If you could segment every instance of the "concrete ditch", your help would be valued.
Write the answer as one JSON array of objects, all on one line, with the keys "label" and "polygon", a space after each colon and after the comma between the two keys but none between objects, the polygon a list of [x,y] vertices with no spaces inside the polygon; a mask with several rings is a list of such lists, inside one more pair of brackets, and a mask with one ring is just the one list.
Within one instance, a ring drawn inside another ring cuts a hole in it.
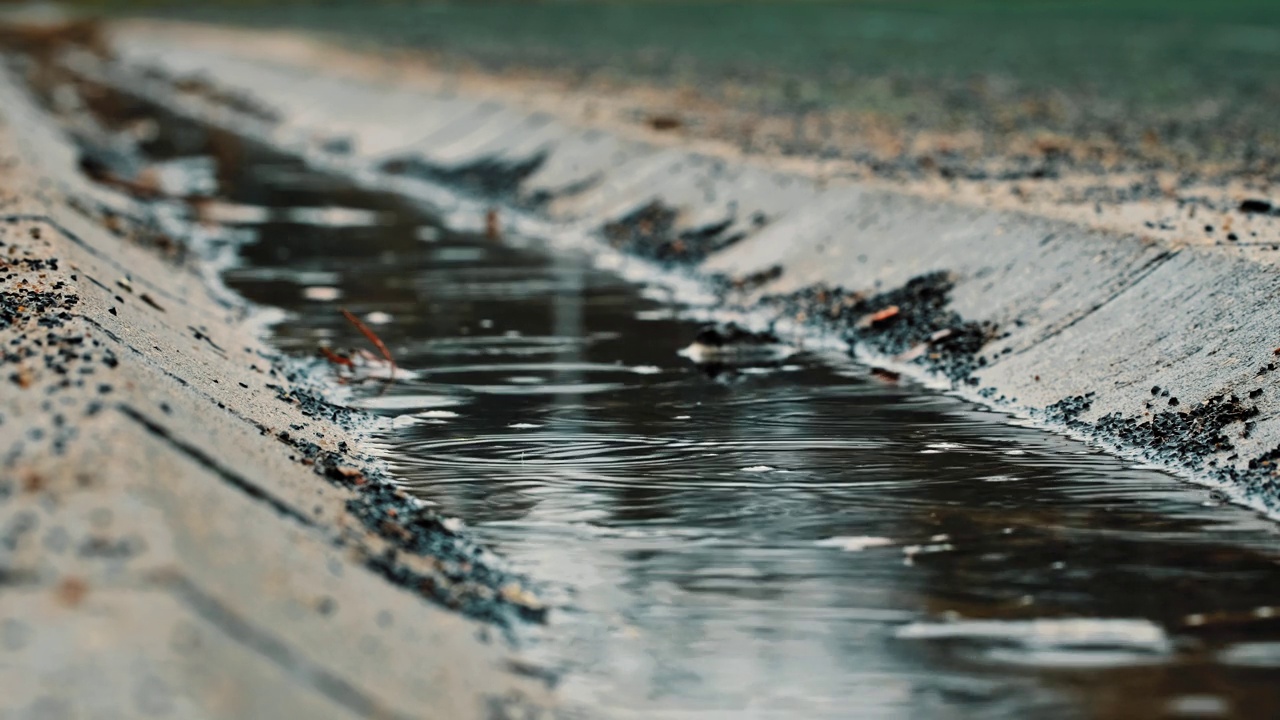
[{"label": "concrete ditch", "polygon": [[[620,250],[630,261],[719,294],[716,308],[777,327],[847,341],[872,362],[931,378],[952,391],[1217,488],[1234,500],[1272,515],[1280,509],[1276,464],[1280,443],[1274,375],[1277,341],[1272,319],[1279,286],[1274,264],[1280,218],[1253,210],[1270,202],[1240,195],[1257,189],[1223,183],[1210,203],[1163,197],[1133,206],[1076,208],[1039,204],[1022,210],[997,200],[980,204],[963,184],[940,196],[935,188],[905,188],[842,178],[802,160],[746,157],[722,145],[687,143],[613,121],[592,123],[577,111],[583,98],[498,79],[464,77],[359,55],[295,36],[140,23],[116,27],[117,63],[83,67],[186,113],[260,138],[315,164],[417,198],[460,223],[480,224],[489,211],[500,206],[504,230]],[[1210,222],[1248,240],[1223,246],[1186,230]]]},{"label": "concrete ditch", "polygon": [[0,713],[8,717],[534,717],[553,704],[544,679],[531,676],[503,640],[502,624],[542,613],[536,598],[456,525],[398,491],[359,450],[361,418],[328,403],[307,374],[260,342],[247,307],[210,283],[203,262],[158,228],[155,207],[89,181],[81,172],[79,150],[6,70],[0,74],[0,264],[0,335],[5,349],[0,414],[0,640],[3,644]]},{"label": "concrete ditch", "polygon": [[[1280,451],[1271,314],[1278,288],[1269,245],[1280,225],[1267,213],[1224,210],[1256,243],[1227,249],[1082,225],[1062,217],[974,205],[816,173],[804,163],[774,164],[613,128],[589,127],[507,87],[462,87],[447,77],[393,77],[391,65],[351,62],[329,46],[192,28],[135,24],[115,28],[112,61],[74,51],[65,60],[84,77],[142,94],[170,109],[304,157],[315,166],[419,199],[452,222],[599,248],[624,271],[650,272],[715,295],[714,310],[784,332],[846,340],[871,362],[926,377],[951,390],[1221,488],[1235,500],[1272,514],[1280,509],[1273,468]],[[430,560],[439,547],[415,542],[409,505],[357,453],[359,428],[344,428],[245,326],[243,313],[191,274],[114,232],[103,216],[146,217],[145,208],[83,180],[74,151],[16,82],[0,85],[13,195],[2,240],[22,259],[6,282],[29,283],[7,305],[4,333],[29,333],[47,317],[66,324],[48,330],[102,344],[65,362],[85,363],[84,386],[58,387],[82,365],[19,364],[3,393],[8,481],[5,642],[32,657],[26,675],[9,677],[13,709],[52,708],[70,694],[115,709],[179,703],[213,717],[367,715],[466,717],[532,711],[554,701],[499,648],[474,641],[492,629],[430,605],[442,584],[507,599],[516,613],[538,609],[507,577],[466,579]],[[422,515],[433,541],[455,535],[439,518]],[[109,651],[77,647],[100,632]],[[324,434],[303,448],[294,439],[303,432]],[[68,681],[66,657],[84,658]],[[67,410],[41,409],[45,394]],[[458,538],[457,552],[480,553]]]}]

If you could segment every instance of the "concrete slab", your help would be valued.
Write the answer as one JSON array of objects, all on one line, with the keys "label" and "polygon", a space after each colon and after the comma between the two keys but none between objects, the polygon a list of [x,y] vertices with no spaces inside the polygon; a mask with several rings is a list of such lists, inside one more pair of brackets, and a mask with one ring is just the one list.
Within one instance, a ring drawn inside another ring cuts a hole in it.
[{"label": "concrete slab", "polygon": [[[146,234],[146,207],[87,183],[77,168],[78,155],[46,114],[6,75],[0,81],[0,345],[5,347],[0,391],[0,714],[9,717],[503,717],[510,712],[550,713],[555,701],[543,683],[512,670],[515,653],[494,626],[443,608],[446,599],[466,609],[487,593],[490,610],[504,606],[503,588],[485,584],[511,575],[485,569],[483,551],[388,485],[381,470],[359,451],[358,421],[325,404],[309,381],[257,339],[246,307],[207,283],[196,262]],[[457,567],[460,556],[482,573],[471,578]]]}]

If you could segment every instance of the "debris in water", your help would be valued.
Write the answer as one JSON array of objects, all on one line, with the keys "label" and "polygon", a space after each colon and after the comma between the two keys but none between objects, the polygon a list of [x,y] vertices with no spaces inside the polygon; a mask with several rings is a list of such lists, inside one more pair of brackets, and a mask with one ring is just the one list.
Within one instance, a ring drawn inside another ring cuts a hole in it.
[{"label": "debris in water", "polygon": [[339,355],[327,347],[321,346],[318,350],[324,358],[333,364],[354,369],[355,365],[353,361],[348,357]]},{"label": "debris in water", "polygon": [[1172,699],[1167,703],[1166,710],[1169,717],[1200,718],[1230,717],[1232,713],[1232,706],[1224,698],[1209,694],[1187,694]]},{"label": "debris in water", "polygon": [[387,347],[379,337],[363,322],[348,310],[344,308],[341,311],[345,318],[357,328],[381,353],[390,366],[390,370],[388,381],[394,380],[397,367],[395,360]]},{"label": "debris in water", "polygon": [[698,364],[725,363],[745,364],[783,360],[796,352],[795,348],[784,343],[772,332],[752,332],[732,323],[721,325],[707,325],[700,329],[693,343],[677,353]]},{"label": "debris in water", "polygon": [[485,228],[486,238],[492,241],[496,241],[502,238],[499,215],[496,209],[491,208],[486,212],[485,221]]}]

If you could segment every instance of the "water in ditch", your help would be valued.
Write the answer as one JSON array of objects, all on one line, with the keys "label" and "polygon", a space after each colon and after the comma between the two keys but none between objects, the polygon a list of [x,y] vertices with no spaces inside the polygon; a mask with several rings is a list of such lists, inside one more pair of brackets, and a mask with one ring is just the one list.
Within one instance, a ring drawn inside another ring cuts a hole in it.
[{"label": "water in ditch", "polygon": [[[219,137],[222,193],[239,206],[225,218],[252,238],[226,281],[250,299],[290,313],[273,331],[278,346],[301,355],[366,343],[338,311],[346,307],[376,330],[400,363],[396,380],[353,385],[353,403],[394,420],[372,443],[409,489],[469,523],[480,538],[545,587],[556,606],[548,626],[520,633],[524,653],[554,677],[560,695],[586,717],[687,718],[1143,717],[1280,717],[1280,545],[1274,525],[1219,501],[1210,493],[851,362],[838,354],[810,351],[739,366],[703,367],[678,354],[699,331],[662,292],[623,281],[586,258],[449,231],[400,201],[354,190],[263,152],[227,150],[228,137]],[[174,147],[208,150],[198,132]]]}]

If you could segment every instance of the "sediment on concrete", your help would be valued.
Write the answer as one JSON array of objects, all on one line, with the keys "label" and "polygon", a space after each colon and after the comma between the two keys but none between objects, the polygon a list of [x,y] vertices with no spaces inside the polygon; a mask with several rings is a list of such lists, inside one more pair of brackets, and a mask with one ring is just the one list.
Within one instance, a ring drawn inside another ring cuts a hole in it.
[{"label": "sediment on concrete", "polygon": [[713,308],[791,332],[844,339],[868,360],[926,376],[963,395],[1222,489],[1231,499],[1269,513],[1280,512],[1280,432],[1276,317],[1280,283],[1269,243],[1280,240],[1280,218],[1226,202],[1214,220],[1258,241],[1223,248],[1177,240],[1176,233],[1114,232],[1036,213],[930,197],[857,180],[840,179],[705,147],[696,148],[635,135],[624,128],[589,127],[509,90],[461,89],[446,75],[397,79],[375,61],[362,65],[324,44],[186,27],[124,25],[114,32],[117,62],[77,61],[79,70],[196,118],[257,138],[324,168],[415,197],[452,222],[479,226],[499,207],[501,230],[624,253],[629,266],[662,271],[668,280],[693,278],[718,296]]},{"label": "sediment on concrete", "polygon": [[359,450],[359,418],[326,402],[308,375],[264,345],[247,322],[248,309],[204,281],[198,259],[179,251],[184,239],[159,232],[149,204],[92,183],[80,173],[78,151],[11,73],[0,69],[0,477],[0,715],[29,717],[387,717],[482,718],[538,715],[554,702],[543,682],[521,673],[497,623],[541,614],[536,598],[461,530],[400,491]]}]

